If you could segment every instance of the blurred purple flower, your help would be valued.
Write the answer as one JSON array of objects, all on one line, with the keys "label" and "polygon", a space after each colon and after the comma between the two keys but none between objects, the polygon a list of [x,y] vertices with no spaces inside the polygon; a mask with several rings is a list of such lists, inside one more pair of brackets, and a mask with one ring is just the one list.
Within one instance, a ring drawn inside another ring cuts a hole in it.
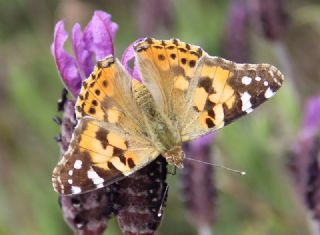
[{"label": "blurred purple flower", "polygon": [[290,165],[289,166],[294,179],[296,189],[300,197],[310,211],[317,223],[320,223],[320,158],[319,160],[320,152],[320,97],[311,97],[305,107],[304,118],[301,130],[291,153]]},{"label": "blurred purple flower", "polygon": [[118,26],[117,24],[111,21],[111,15],[108,14],[102,11],[95,11],[91,20],[82,32],[81,28],[79,24],[74,24],[72,35],[72,46],[74,51],[75,57],[73,57],[64,49],[64,45],[68,37],[68,35],[64,28],[64,22],[60,21],[56,24],[54,34],[54,40],[51,47],[52,54],[54,57],[60,75],[67,89],[71,92],[74,97],[78,95],[81,87],[81,83],[83,79],[87,78],[92,71],[96,61],[101,59],[110,54],[114,54],[113,42]]},{"label": "blurred purple flower", "polygon": [[261,35],[266,39],[272,41],[280,41],[287,30],[289,19],[286,0],[253,0],[249,1],[243,0],[233,0],[230,5],[227,30],[226,35],[226,52],[228,57],[236,62],[241,63],[248,62],[250,51],[250,29]]},{"label": "blurred purple flower", "polygon": [[172,16],[173,1],[169,0],[138,0],[136,4],[136,17],[138,29],[141,35],[150,36],[156,32],[161,34],[165,34],[169,30],[172,25],[173,19],[172,21]]},{"label": "blurred purple flower", "polygon": [[[214,223],[216,214],[215,211],[215,203],[217,198],[217,194],[214,185],[214,167],[209,165],[193,161],[187,159],[184,162],[184,167],[182,170],[182,179],[181,177],[182,184],[183,198],[190,215],[190,221],[198,230],[198,234],[211,234],[210,229],[211,225]],[[184,150],[186,154],[186,157],[194,159],[199,161],[211,163],[212,161],[210,150],[214,135],[211,134],[189,143],[184,144]]]},{"label": "blurred purple flower", "polygon": [[250,20],[249,17],[249,12],[245,0],[233,0],[230,5],[228,20],[227,31],[226,50],[228,58],[238,63],[243,63],[248,62],[249,56],[249,35],[248,33]]},{"label": "blurred purple flower", "polygon": [[305,114],[302,126],[302,133],[300,133],[304,136],[314,136],[319,133],[320,121],[320,97],[311,97],[307,103],[304,112]]},{"label": "blurred purple flower", "polygon": [[253,26],[255,26],[256,31],[260,33],[267,39],[272,41],[281,39],[281,38],[286,31],[288,24],[288,19],[289,19],[286,7],[287,7],[286,0],[252,0],[248,5],[253,22]]}]

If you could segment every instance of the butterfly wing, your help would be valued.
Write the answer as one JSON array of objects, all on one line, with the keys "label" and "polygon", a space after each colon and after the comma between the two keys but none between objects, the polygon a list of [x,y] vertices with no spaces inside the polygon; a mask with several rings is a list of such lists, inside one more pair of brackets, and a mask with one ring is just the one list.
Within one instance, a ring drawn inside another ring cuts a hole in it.
[{"label": "butterfly wing", "polygon": [[150,38],[146,38],[135,45],[136,57],[143,82],[152,94],[160,110],[173,121],[174,126],[178,126],[181,131],[183,120],[184,109],[187,101],[187,92],[189,88],[191,80],[193,79],[197,62],[203,57],[205,52],[199,47],[184,43],[176,39],[166,40],[158,40]]},{"label": "butterfly wing", "polygon": [[119,61],[111,56],[109,56],[98,62],[89,78],[84,81],[75,106],[76,110],[76,116],[78,119],[86,116],[90,116],[98,120],[102,120],[106,122],[114,124],[114,125],[125,129],[135,134],[141,132],[145,123],[142,118],[138,107],[133,97],[131,85],[132,78],[123,67]]},{"label": "butterfly wing", "polygon": [[220,128],[230,123],[236,119],[246,114],[250,113],[258,106],[274,95],[277,90],[281,87],[284,79],[283,74],[273,66],[266,64],[239,64],[217,57],[213,57],[205,55],[198,64],[195,72],[195,76],[188,92],[188,100],[183,125],[184,127],[181,133],[183,141],[191,140]]},{"label": "butterfly wing", "polygon": [[175,39],[169,40],[157,40],[150,38],[146,38],[135,45],[136,56],[141,75],[143,81],[150,91],[164,114],[166,114],[177,127],[183,141],[191,140],[220,128],[228,124],[234,120],[250,112],[269,98],[279,89],[283,81],[283,74],[273,66],[266,64],[255,65],[251,64],[237,64],[227,60],[217,57],[212,57],[200,48],[196,46],[187,44]]},{"label": "butterfly wing", "polygon": [[80,119],[75,129],[69,149],[53,171],[53,185],[55,190],[64,195],[82,193],[106,186],[138,170],[156,158],[160,154],[154,148],[142,139],[138,137],[130,135],[126,132],[102,121],[99,121],[89,117],[85,117]]},{"label": "butterfly wing", "polygon": [[119,61],[110,56],[98,63],[90,77],[84,82],[76,103],[76,116],[78,120],[78,124],[75,129],[69,148],[54,170],[52,178],[54,189],[60,193],[65,194],[71,194],[82,193],[96,189],[107,185],[124,176],[129,175],[147,164],[156,158],[159,154],[154,148],[150,142],[145,130],[144,122],[133,97],[131,85],[131,78],[122,66]]}]

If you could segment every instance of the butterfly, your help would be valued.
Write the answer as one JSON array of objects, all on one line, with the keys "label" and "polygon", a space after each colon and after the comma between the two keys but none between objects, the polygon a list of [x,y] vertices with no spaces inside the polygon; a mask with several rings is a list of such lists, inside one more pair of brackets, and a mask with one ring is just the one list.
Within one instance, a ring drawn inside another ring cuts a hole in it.
[{"label": "butterfly", "polygon": [[136,62],[139,69],[141,80],[133,79],[120,62],[111,55],[98,62],[89,78],[84,81],[75,106],[77,122],[68,150],[53,171],[52,180],[55,191],[66,195],[83,193],[106,186],[137,171],[161,155],[165,158],[167,162],[179,168],[183,166],[184,154],[181,143],[193,140],[225,126],[238,118],[251,112],[258,106],[274,95],[283,83],[284,76],[277,68],[268,64],[238,64],[221,58],[208,55],[204,50],[199,47],[182,42],[177,39],[163,40],[158,40],[151,38],[146,38],[135,43],[134,47]]}]

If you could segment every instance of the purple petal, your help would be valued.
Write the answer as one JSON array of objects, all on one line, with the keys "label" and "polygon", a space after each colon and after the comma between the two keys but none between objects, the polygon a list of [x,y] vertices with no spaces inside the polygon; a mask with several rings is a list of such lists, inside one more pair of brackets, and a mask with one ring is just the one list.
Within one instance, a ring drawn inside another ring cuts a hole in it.
[{"label": "purple petal", "polygon": [[88,45],[87,46],[84,40],[84,35],[81,29],[80,23],[79,25],[78,23],[74,25],[72,33],[72,44],[75,55],[80,71],[81,74],[83,78],[87,78],[90,74],[92,71],[94,66],[92,53],[87,49]]},{"label": "purple petal", "polygon": [[[134,51],[134,46],[136,42],[133,43],[129,45],[129,46],[124,52],[122,56],[121,62],[130,74],[131,74],[134,79],[141,81],[140,75],[139,74],[138,67],[136,63]],[[134,64],[132,69],[129,64],[131,60],[135,60],[133,62]]]},{"label": "purple petal", "polygon": [[64,83],[66,88],[76,97],[79,93],[81,86],[81,77],[78,71],[77,65],[75,59],[69,54],[64,50],[64,44],[68,37],[68,35],[65,30],[63,21],[60,21],[55,25],[54,40],[51,47],[51,51],[54,58],[60,75]]},{"label": "purple petal", "polygon": [[95,11],[95,12],[91,20],[88,24],[84,31],[84,41],[87,49],[91,54],[92,57],[95,53],[96,60],[100,60],[106,57],[107,55],[114,54],[113,42],[118,26],[117,24],[111,21],[111,15],[108,14],[102,11]]},{"label": "purple petal", "polygon": [[207,146],[211,144],[214,138],[215,134],[207,134],[209,135],[202,136],[202,137],[195,140],[190,143],[191,148],[195,149],[196,150],[202,149],[202,148]]},{"label": "purple petal", "polygon": [[320,125],[320,97],[313,97],[311,98],[310,98],[306,106],[305,110],[305,114],[303,124],[303,131],[306,132],[310,132],[310,134],[312,134],[317,131],[317,129]]}]

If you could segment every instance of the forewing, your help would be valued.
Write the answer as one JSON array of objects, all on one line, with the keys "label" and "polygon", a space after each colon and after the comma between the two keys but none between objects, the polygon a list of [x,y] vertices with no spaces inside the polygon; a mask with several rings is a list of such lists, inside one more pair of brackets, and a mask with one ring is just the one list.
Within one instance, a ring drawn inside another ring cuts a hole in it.
[{"label": "forewing", "polygon": [[182,140],[186,141],[194,139],[226,125],[238,118],[253,111],[258,106],[274,95],[277,90],[281,87],[284,78],[281,72],[276,68],[268,64],[239,64],[217,57],[213,57],[205,55],[198,64],[193,81],[188,92],[188,104],[185,108],[184,127],[181,133]]},{"label": "forewing", "polygon": [[147,142],[138,136],[133,136],[124,131],[104,122],[99,121],[89,117],[85,117],[80,119],[76,127],[68,150],[56,167],[53,172],[52,180],[55,191],[65,195],[83,193],[97,189],[108,185],[138,170],[156,158],[160,154]]},{"label": "forewing", "polygon": [[124,176],[132,173],[145,165],[158,156],[158,153],[153,147],[145,130],[146,128],[142,116],[136,103],[131,89],[132,79],[120,63],[111,56],[109,56],[98,63],[89,78],[84,81],[80,93],[76,102],[76,116],[78,120],[78,124],[75,130],[68,150],[53,172],[53,185],[56,191],[63,194],[74,194],[87,192],[107,185],[119,179]]},{"label": "forewing", "polygon": [[186,96],[191,81],[194,77],[195,68],[198,61],[204,54],[203,50],[199,47],[184,43],[176,39],[166,40],[158,40],[150,38],[146,38],[135,45],[136,56],[142,79],[144,83],[152,94],[161,111],[173,121],[175,125],[181,128],[181,124],[185,106],[187,101]]},{"label": "forewing", "polygon": [[125,69],[123,67],[119,61],[111,56],[109,56],[98,62],[89,78],[84,81],[75,106],[76,108],[76,116],[78,119],[86,116],[92,117],[98,120],[107,122],[124,129],[131,133],[136,134],[141,133],[144,128],[144,124],[143,120],[132,93],[131,84],[132,79]]}]

